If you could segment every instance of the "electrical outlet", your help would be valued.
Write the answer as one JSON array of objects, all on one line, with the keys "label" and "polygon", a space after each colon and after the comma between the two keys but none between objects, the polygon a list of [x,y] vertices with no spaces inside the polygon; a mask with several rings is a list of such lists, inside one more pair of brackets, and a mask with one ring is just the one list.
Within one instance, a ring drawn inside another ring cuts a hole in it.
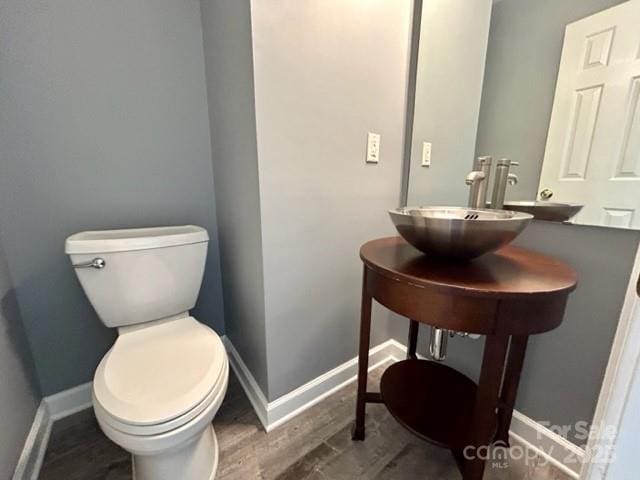
[{"label": "electrical outlet", "polygon": [[379,159],[380,151],[380,135],[378,134],[369,132],[367,139],[367,150],[366,163],[378,163]]},{"label": "electrical outlet", "polygon": [[423,142],[421,166],[426,167],[430,167],[431,165],[431,156],[432,144],[429,142]]}]

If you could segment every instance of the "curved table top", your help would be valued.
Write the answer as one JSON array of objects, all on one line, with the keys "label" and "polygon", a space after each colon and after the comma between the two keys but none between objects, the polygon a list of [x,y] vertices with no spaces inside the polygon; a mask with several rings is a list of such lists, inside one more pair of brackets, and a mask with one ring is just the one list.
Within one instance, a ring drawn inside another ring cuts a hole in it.
[{"label": "curved table top", "polygon": [[472,261],[458,261],[427,256],[410,245],[400,237],[396,236],[369,241],[360,248],[360,257],[368,267],[383,276],[421,287],[434,289],[442,293],[467,296],[501,299],[531,298],[531,296],[568,293],[575,289],[577,284],[577,274],[570,266],[554,258],[529,250],[509,245],[493,253],[484,255]]}]

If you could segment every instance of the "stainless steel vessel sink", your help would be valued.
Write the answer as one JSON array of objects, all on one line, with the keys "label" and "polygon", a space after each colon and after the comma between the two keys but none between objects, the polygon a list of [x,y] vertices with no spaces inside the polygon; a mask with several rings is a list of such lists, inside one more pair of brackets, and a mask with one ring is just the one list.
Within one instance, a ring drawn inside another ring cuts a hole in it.
[{"label": "stainless steel vessel sink", "polygon": [[535,219],[542,220],[560,222],[568,221],[578,213],[584,206],[579,204],[560,203],[544,201],[514,201],[512,202],[506,202],[503,207],[506,210],[523,212],[533,215]]},{"label": "stainless steel vessel sink", "polygon": [[533,218],[531,214],[513,211],[485,209],[476,209],[464,207],[434,207],[406,207],[390,210],[389,213],[400,235],[414,247],[429,255],[467,259],[471,259],[495,250],[509,243],[517,237]]}]

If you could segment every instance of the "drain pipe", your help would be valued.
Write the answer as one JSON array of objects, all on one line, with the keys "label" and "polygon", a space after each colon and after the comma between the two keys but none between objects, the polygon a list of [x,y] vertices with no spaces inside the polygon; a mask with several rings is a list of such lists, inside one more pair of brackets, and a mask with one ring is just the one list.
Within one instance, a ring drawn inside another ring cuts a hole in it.
[{"label": "drain pipe", "polygon": [[448,337],[453,337],[457,335],[461,337],[476,340],[482,336],[478,334],[471,334],[467,332],[457,332],[449,330],[436,328],[437,327],[431,327],[431,333],[429,347],[429,352],[432,359],[436,361],[445,361],[447,354]]},{"label": "drain pipe", "polygon": [[447,330],[434,327],[431,327],[431,332],[429,348],[429,353],[433,360],[440,361],[444,361],[446,357],[449,332]]}]

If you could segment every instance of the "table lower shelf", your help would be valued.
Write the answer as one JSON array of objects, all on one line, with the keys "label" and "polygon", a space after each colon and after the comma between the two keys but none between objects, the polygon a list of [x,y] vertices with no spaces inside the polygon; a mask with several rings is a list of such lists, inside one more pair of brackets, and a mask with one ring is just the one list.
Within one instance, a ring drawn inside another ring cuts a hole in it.
[{"label": "table lower shelf", "polygon": [[390,412],[400,424],[421,438],[435,444],[453,449],[461,449],[469,444],[474,403],[476,398],[477,385],[470,379],[452,368],[432,361],[409,359],[392,364],[383,374],[380,385],[381,396],[384,403]]}]

